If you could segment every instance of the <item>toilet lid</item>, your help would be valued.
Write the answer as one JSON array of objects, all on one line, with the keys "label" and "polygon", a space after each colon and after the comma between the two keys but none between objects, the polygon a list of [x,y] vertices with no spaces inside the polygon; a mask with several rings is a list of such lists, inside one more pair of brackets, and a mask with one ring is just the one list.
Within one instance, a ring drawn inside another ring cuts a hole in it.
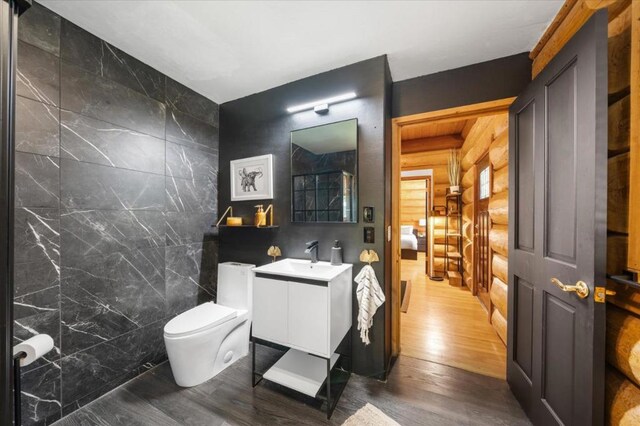
[{"label": "toilet lid", "polygon": [[168,322],[164,328],[165,334],[175,336],[177,335],[190,334],[218,325],[236,317],[238,312],[232,308],[216,304],[212,302],[208,302],[191,309],[179,315]]}]

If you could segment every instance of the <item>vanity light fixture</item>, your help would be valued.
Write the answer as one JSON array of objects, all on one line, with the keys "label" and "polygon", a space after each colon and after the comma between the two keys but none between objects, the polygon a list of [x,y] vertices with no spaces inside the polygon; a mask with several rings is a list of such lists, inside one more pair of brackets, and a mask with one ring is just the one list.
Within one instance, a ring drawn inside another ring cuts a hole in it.
[{"label": "vanity light fixture", "polygon": [[332,104],[349,100],[356,98],[357,96],[355,92],[349,92],[328,98],[322,99],[307,103],[289,107],[288,107],[286,112],[293,113],[314,108],[314,112],[320,113],[324,113],[328,111],[330,103]]}]

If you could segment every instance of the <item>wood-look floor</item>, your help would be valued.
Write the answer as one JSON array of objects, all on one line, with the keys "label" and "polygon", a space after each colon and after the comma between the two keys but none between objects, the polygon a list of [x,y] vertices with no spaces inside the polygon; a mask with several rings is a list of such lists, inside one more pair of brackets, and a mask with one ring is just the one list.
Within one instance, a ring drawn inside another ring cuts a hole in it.
[{"label": "wood-look floor", "polygon": [[412,285],[408,312],[401,314],[401,354],[407,356],[440,363],[505,380],[506,372],[506,348],[489,322],[487,313],[478,301],[466,287],[451,287],[446,280],[439,282],[430,280],[424,273],[424,254],[420,253],[417,261],[402,260],[401,271],[402,280],[410,280]]},{"label": "wood-look floor", "polygon": [[[211,380],[193,388],[180,388],[174,383],[169,364],[165,363],[134,379],[59,421],[56,425],[253,425],[339,425],[367,403],[371,403],[403,426],[418,425],[526,425],[530,424],[504,381],[476,374],[439,364],[401,356],[392,370],[387,382],[353,375],[344,391],[331,420],[327,421],[324,413],[315,401],[294,392],[264,381],[255,388],[251,388],[251,357],[245,357]],[[276,357],[272,349],[258,346],[257,356],[263,363]]]}]

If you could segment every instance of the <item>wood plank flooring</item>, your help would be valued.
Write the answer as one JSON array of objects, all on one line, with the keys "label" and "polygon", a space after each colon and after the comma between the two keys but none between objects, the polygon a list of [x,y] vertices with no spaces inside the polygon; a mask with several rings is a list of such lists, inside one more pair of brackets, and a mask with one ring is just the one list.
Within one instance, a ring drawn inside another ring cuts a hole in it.
[{"label": "wood plank flooring", "polygon": [[[193,388],[180,388],[174,383],[169,364],[165,363],[136,378],[57,422],[57,426],[89,425],[339,425],[367,403],[371,403],[403,426],[420,425],[530,425],[504,381],[438,364],[401,356],[397,361],[386,383],[360,376],[352,376],[330,421],[326,420],[325,414],[314,400],[263,380],[256,388],[251,388],[251,357],[245,357],[211,380]],[[258,346],[257,358],[262,365],[274,360],[278,353],[272,349]]]},{"label": "wood plank flooring", "polygon": [[476,298],[472,296],[467,287],[451,287],[446,280],[441,282],[431,281],[424,273],[424,253],[420,253],[417,261],[402,260],[401,269],[402,280],[411,280],[412,289],[408,312],[401,314],[401,354],[407,356],[448,365],[497,378],[506,379],[506,348],[489,323],[487,313]]}]

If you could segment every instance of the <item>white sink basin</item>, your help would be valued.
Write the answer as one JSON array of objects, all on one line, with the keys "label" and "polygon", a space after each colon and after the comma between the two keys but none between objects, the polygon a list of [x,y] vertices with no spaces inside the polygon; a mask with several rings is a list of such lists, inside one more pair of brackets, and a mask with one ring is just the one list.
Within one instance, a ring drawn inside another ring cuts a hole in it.
[{"label": "white sink basin", "polygon": [[339,266],[335,266],[328,262],[320,261],[312,264],[310,260],[287,258],[276,262],[254,268],[253,272],[291,277],[323,281],[330,281],[352,266],[351,264],[343,264]]}]

